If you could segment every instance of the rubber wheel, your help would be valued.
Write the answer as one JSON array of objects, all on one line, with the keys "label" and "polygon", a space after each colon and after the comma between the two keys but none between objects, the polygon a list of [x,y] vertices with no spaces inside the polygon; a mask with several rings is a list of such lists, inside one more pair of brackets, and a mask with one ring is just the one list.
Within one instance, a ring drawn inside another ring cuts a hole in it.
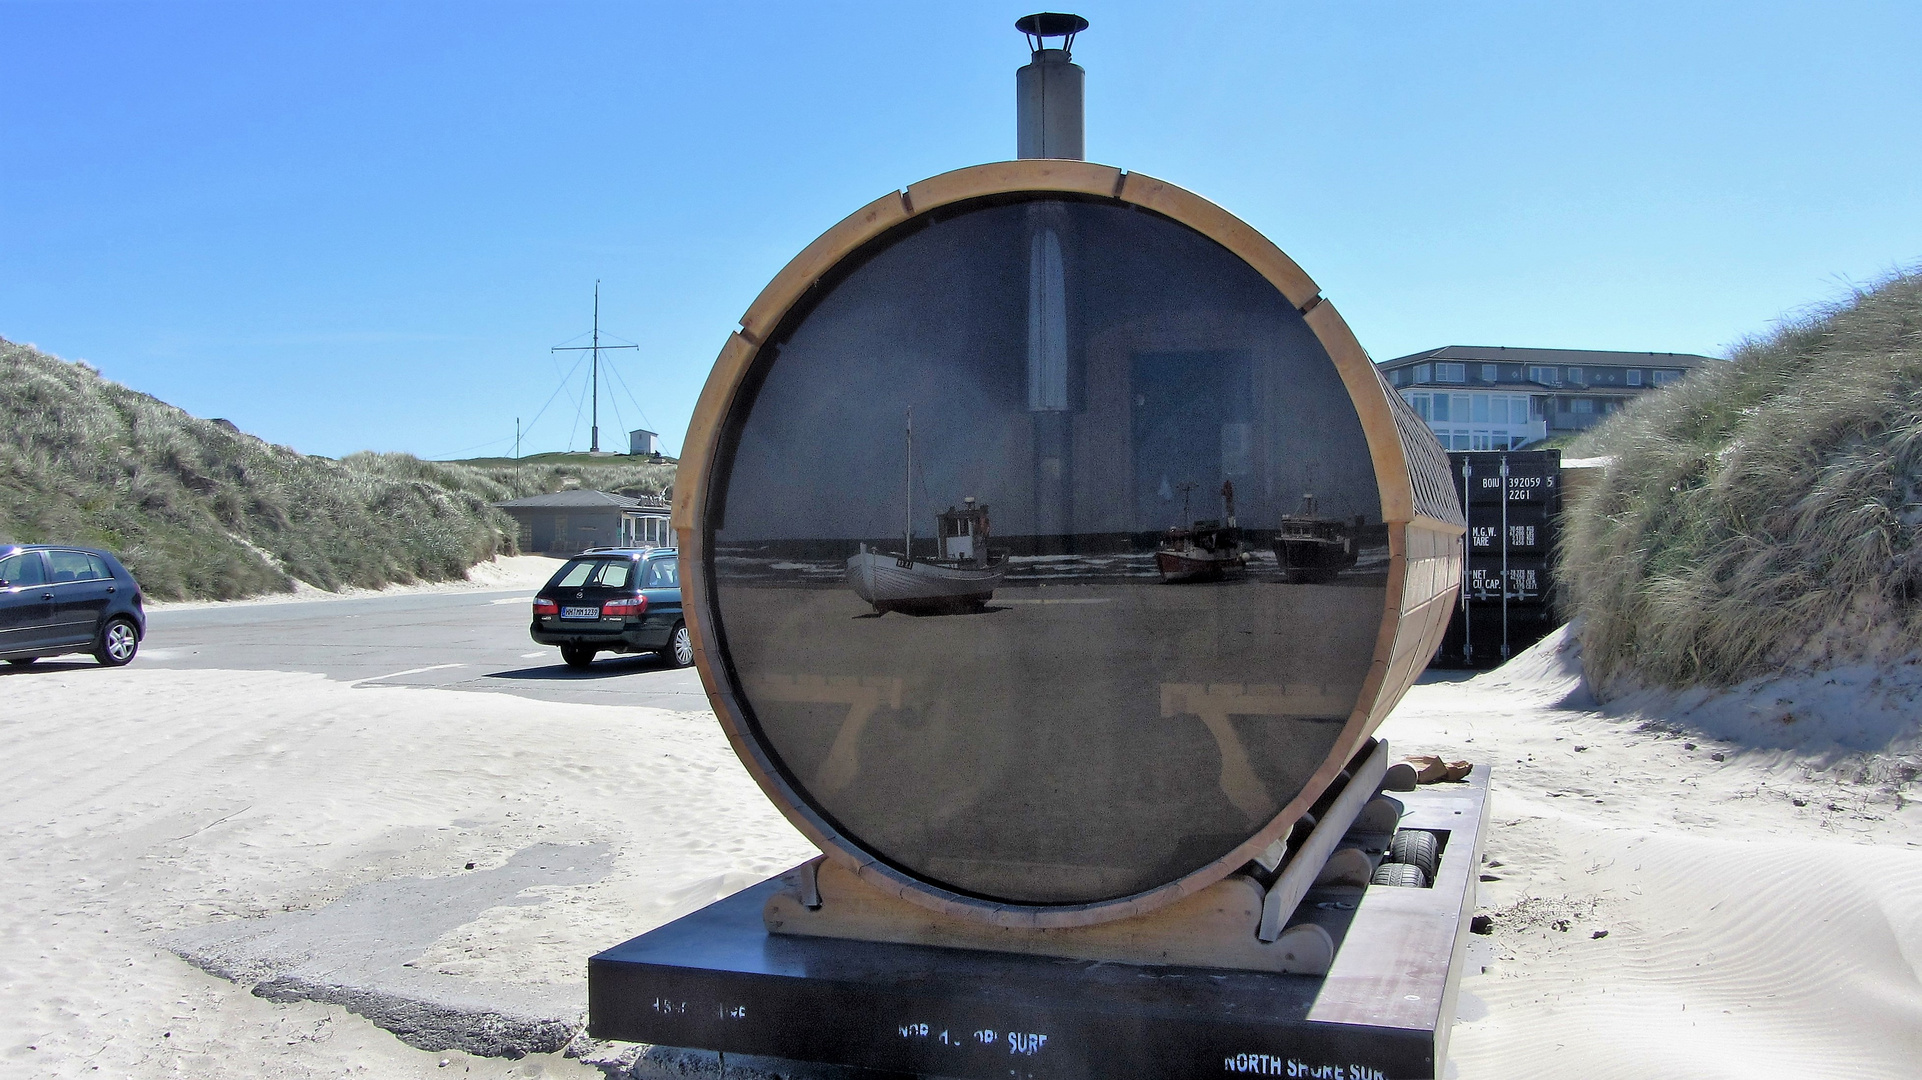
[{"label": "rubber wheel", "polygon": [[1439,844],[1434,833],[1423,830],[1401,830],[1392,838],[1387,857],[1388,862],[1408,864],[1419,867],[1426,878],[1432,879],[1437,869],[1439,860]]},{"label": "rubber wheel", "polygon": [[672,631],[668,646],[662,655],[673,668],[686,668],[694,663],[695,656],[690,633],[684,624],[677,623]]},{"label": "rubber wheel", "polygon": [[132,622],[124,618],[113,618],[103,627],[93,653],[102,666],[124,666],[135,658],[139,645],[139,635]]},{"label": "rubber wheel", "polygon": [[597,651],[586,646],[564,645],[561,649],[561,654],[564,661],[569,667],[577,669],[587,669],[593,661]]},{"label": "rubber wheel", "polygon": [[22,657],[10,659],[8,662],[15,666],[24,667],[32,665],[38,661],[39,657]]},{"label": "rubber wheel", "polygon": [[1428,878],[1419,866],[1404,863],[1384,862],[1375,871],[1371,879],[1371,884],[1378,886],[1413,888],[1428,888]]}]

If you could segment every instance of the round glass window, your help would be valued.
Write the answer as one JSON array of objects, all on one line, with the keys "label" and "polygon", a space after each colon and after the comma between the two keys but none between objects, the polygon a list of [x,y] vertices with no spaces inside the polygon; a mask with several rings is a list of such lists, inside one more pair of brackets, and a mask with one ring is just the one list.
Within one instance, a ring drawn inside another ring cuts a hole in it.
[{"label": "round glass window", "polygon": [[842,261],[784,320],[759,351],[720,434],[705,541],[716,625],[709,647],[734,685],[751,735],[813,811],[852,845],[909,876],[966,896],[1027,905],[1083,904],[1127,896],[1176,880],[1219,860],[1274,819],[1329,755],[1360,694],[1382,623],[1388,550],[1373,466],[1355,409],[1327,353],[1293,306],[1249,264],[1201,233],[1149,210],[1106,200],[1038,193],[962,203],[909,220]]}]

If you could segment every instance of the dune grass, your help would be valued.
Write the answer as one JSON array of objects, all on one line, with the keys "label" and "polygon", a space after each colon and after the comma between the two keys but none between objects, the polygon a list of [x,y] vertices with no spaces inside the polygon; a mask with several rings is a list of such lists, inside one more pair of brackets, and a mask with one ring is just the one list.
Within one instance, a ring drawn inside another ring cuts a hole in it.
[{"label": "dune grass", "polygon": [[671,464],[481,466],[423,461],[409,455],[362,453],[335,460],[307,455],[234,431],[104,379],[86,365],[70,363],[0,339],[0,541],[73,543],[108,549],[119,555],[150,594],[167,599],[226,599],[293,590],[295,578],[326,590],[462,578],[473,564],[513,550],[514,523],[489,503],[569,487],[663,489],[673,481]]},{"label": "dune grass", "polygon": [[1645,395],[1570,448],[1569,456],[1611,456],[1604,478],[1566,512],[1560,563],[1563,611],[1578,617],[1590,685],[1605,698],[1638,686],[1726,685],[1789,668],[1901,656],[1922,648],[1922,389],[1922,274],[1912,271],[1893,276],[1736,346],[1727,363],[1711,365],[1659,393]]}]

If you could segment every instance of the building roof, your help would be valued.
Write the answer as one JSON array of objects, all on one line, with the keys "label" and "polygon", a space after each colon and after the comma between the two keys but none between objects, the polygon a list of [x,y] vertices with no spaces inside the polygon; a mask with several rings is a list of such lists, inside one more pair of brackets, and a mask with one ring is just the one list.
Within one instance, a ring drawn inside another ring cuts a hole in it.
[{"label": "building roof", "polygon": [[495,503],[496,507],[507,509],[520,508],[626,508],[640,505],[640,500],[598,490],[576,488],[519,499]]},{"label": "building roof", "polygon": [[1546,365],[1588,365],[1674,368],[1691,370],[1715,359],[1697,354],[1598,350],[1522,348],[1454,345],[1428,350],[1382,362],[1379,367],[1396,368],[1430,360],[1455,360]]}]

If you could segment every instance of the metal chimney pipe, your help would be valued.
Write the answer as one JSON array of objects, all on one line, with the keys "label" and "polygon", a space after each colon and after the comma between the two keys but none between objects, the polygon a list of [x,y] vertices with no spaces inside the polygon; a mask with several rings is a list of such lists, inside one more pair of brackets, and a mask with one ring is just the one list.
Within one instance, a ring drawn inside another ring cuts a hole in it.
[{"label": "metal chimney pipe", "polygon": [[[1029,39],[1031,62],[1017,70],[1017,157],[1085,160],[1084,125],[1084,70],[1072,62],[1071,47],[1075,35],[1088,27],[1088,20],[1077,15],[1057,13],[1035,13],[1017,20],[1015,27]],[[1059,48],[1045,47],[1048,38],[1063,38]]]}]

